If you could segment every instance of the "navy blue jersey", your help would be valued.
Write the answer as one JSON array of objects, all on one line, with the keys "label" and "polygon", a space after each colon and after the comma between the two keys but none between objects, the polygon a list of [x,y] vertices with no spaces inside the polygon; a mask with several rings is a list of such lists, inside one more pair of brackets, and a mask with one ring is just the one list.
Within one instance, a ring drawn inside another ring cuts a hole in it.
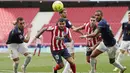
[{"label": "navy blue jersey", "polygon": [[67,28],[71,28],[72,27],[72,23],[67,19],[66,19],[65,23],[66,21],[66,26]]},{"label": "navy blue jersey", "polygon": [[[67,28],[71,28],[72,26],[71,22],[67,19],[66,19],[65,23],[66,21],[66,26]],[[70,42],[71,41],[67,38],[64,39],[65,44],[66,42]]]},{"label": "navy blue jersey", "polygon": [[18,44],[23,43],[24,39],[24,34],[23,36],[24,31],[19,29],[17,25],[14,27],[15,28],[11,30],[9,34],[8,39],[6,43],[6,44],[17,43]]},{"label": "navy blue jersey", "polygon": [[105,45],[105,46],[110,47],[114,46],[116,42],[116,41],[112,32],[109,25],[106,20],[102,19],[98,24],[98,28],[100,29],[101,36]]},{"label": "navy blue jersey", "polygon": [[130,24],[127,22],[126,22],[122,24],[123,36],[123,40],[126,41],[130,41]]}]

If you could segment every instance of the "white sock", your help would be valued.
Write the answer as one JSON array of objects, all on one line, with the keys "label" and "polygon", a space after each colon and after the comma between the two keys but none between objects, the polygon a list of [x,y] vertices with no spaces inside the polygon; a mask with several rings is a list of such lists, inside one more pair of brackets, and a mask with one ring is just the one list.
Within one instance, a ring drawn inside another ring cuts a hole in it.
[{"label": "white sock", "polygon": [[95,66],[96,62],[95,58],[90,58],[90,62],[91,70],[93,73],[95,70]]},{"label": "white sock", "polygon": [[14,73],[19,73],[17,71],[19,63],[14,63],[13,66]]},{"label": "white sock", "polygon": [[26,58],[24,62],[24,68],[28,67],[27,66],[30,62],[32,57],[30,53],[27,57],[26,55]]},{"label": "white sock", "polygon": [[116,61],[120,63],[123,59],[124,56],[125,55],[120,52],[118,56]]},{"label": "white sock", "polygon": [[125,69],[124,68],[120,63],[116,62],[114,62],[113,65],[121,70]]},{"label": "white sock", "polygon": [[68,73],[68,71],[70,68],[70,64],[67,62],[66,61],[65,67],[62,73]]}]

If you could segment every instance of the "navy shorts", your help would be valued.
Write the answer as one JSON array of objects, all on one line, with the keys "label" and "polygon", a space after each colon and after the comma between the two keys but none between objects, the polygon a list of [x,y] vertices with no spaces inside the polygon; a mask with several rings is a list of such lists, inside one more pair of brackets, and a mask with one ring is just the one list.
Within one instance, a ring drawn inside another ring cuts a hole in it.
[{"label": "navy shorts", "polygon": [[41,48],[43,46],[41,44],[37,44],[37,48]]},{"label": "navy shorts", "polygon": [[53,57],[57,63],[58,64],[62,63],[63,61],[62,62],[62,57],[66,59],[72,56],[69,54],[67,49],[63,49],[61,50],[55,51],[51,51]]},{"label": "navy shorts", "polygon": [[86,56],[90,56],[91,55],[93,50],[92,51],[89,47],[86,52]]}]

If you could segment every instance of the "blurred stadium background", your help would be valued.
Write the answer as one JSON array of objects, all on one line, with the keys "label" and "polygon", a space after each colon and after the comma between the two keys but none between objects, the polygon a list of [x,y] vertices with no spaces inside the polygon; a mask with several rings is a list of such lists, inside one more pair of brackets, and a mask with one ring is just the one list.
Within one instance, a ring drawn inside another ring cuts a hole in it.
[{"label": "blurred stadium background", "polygon": [[[32,40],[35,36],[38,30],[40,30],[42,27],[50,25],[55,25],[56,21],[58,20],[59,16],[57,12],[53,12],[51,5],[56,0],[0,0],[0,47],[0,73],[12,73],[12,62],[8,57],[8,51],[6,43],[9,32],[13,27],[13,20],[14,22],[16,18],[20,16],[24,18],[26,23],[27,28],[32,26],[31,31],[32,29],[31,38],[31,39],[29,43],[27,43],[30,52],[33,52],[35,47],[35,42],[32,42]],[[117,38],[119,33],[118,32],[120,31],[121,23],[127,21],[128,19],[127,13],[129,12],[130,6],[130,0],[61,0],[64,4],[64,5],[67,10],[67,15],[68,19],[72,22],[73,25],[78,27],[79,26],[86,22],[88,22],[91,15],[93,15],[96,10],[102,10],[104,14],[104,18],[109,22],[112,28],[112,29],[116,39]],[[43,41],[42,53],[40,57],[34,56],[32,61],[28,68],[29,73],[52,73],[52,67],[54,66],[55,62],[54,62],[52,57],[51,57],[49,45],[50,45],[50,41],[51,37],[49,32],[45,32],[43,35],[43,38],[42,43]],[[75,59],[77,66],[77,71],[80,73],[87,73],[89,69],[89,65],[87,63],[86,65],[85,57],[85,53],[84,53],[86,48],[85,46],[86,44],[85,39],[80,39],[79,37],[80,35],[79,34],[74,32],[71,29],[72,33],[72,36],[74,40],[75,44],[76,60]],[[114,67],[109,64],[106,54],[104,54],[99,57],[98,58],[98,67],[99,67],[97,71],[100,73],[118,73],[116,72],[112,72],[112,70]],[[123,64],[130,68],[129,61],[130,61],[129,57],[126,56],[126,58],[123,62]],[[130,70],[128,68],[127,70],[125,73],[130,73]],[[25,29],[25,34],[26,36],[27,29]],[[23,60],[23,56],[21,56],[21,61]],[[60,73],[62,71],[61,69]],[[20,67],[19,70],[20,72]]]}]

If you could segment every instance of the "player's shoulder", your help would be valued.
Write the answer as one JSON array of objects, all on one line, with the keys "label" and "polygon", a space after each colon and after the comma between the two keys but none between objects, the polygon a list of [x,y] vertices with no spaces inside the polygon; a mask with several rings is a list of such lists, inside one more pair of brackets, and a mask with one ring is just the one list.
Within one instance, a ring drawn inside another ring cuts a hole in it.
[{"label": "player's shoulder", "polygon": [[124,22],[121,24],[125,25],[123,24],[128,24],[128,22]]},{"label": "player's shoulder", "polygon": [[99,24],[103,24],[108,22],[104,19],[102,19],[99,23]]},{"label": "player's shoulder", "polygon": [[103,19],[97,24],[100,25],[104,25],[108,24],[106,20],[104,19]]}]

